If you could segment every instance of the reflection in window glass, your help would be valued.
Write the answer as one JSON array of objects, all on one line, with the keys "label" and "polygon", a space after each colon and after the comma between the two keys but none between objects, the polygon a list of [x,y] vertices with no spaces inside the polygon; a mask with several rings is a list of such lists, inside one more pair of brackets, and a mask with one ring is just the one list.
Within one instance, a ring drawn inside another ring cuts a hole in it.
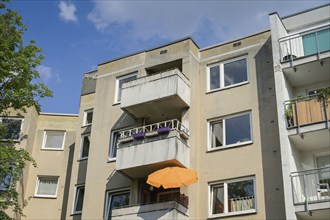
[{"label": "reflection in window glass", "polygon": [[114,194],[108,193],[107,200],[107,210],[106,215],[107,213],[106,219],[111,219],[111,213],[113,209],[124,207],[129,205],[129,201],[130,193],[128,192],[123,192],[125,193],[120,193]]},{"label": "reflection in window glass", "polygon": [[228,86],[239,83],[247,81],[247,70],[246,59],[242,59],[236,61],[224,64],[224,77],[225,87]]},{"label": "reflection in window glass", "polygon": [[211,148],[213,148],[223,146],[223,124],[221,120],[220,122],[216,122],[211,124]]},{"label": "reflection in window glass", "polygon": [[245,115],[244,115],[226,119],[226,145],[243,142],[250,141],[251,139],[250,118],[249,114]]},{"label": "reflection in window glass", "polygon": [[225,181],[221,183],[211,186],[211,196],[212,194],[211,201],[211,215],[231,213],[248,211],[249,210],[255,210],[256,206],[255,201],[255,193],[254,178],[244,178],[244,180],[228,181]]},{"label": "reflection in window glass", "polygon": [[112,132],[111,138],[110,153],[110,158],[116,158],[117,148],[118,141],[120,137],[120,133],[118,132]]},{"label": "reflection in window glass", "polygon": [[212,90],[220,88],[220,71],[219,66],[215,66],[210,68],[210,90]]},{"label": "reflection in window glass", "polygon": [[90,140],[90,136],[83,136],[83,140],[81,152],[81,158],[87,158],[89,154]]},{"label": "reflection in window glass", "polygon": [[0,139],[6,139],[4,140],[10,139],[15,140],[19,140],[21,130],[22,120],[23,119],[11,118],[0,118],[0,124],[1,124],[5,125],[6,129],[6,134]]},{"label": "reflection in window glass", "polygon": [[121,101],[122,87],[124,83],[134,80],[137,78],[137,75],[129,75],[131,76],[127,76],[122,78],[118,80],[119,82],[118,81],[117,96],[117,102],[120,102]]}]

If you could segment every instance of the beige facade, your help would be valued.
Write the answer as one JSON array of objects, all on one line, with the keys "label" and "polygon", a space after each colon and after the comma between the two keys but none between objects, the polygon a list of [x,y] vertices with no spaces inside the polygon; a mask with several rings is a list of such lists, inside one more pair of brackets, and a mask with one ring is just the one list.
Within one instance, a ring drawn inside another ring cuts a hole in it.
[{"label": "beige facade", "polygon": [[[309,206],[295,201],[303,197],[292,197],[294,191],[302,194],[302,184],[298,186],[294,176],[302,169],[313,168],[315,156],[324,156],[329,152],[327,120],[313,121],[311,127],[301,125],[302,136],[294,132],[301,127],[295,125],[308,113],[294,112],[293,127],[287,127],[285,123],[283,102],[310,89],[326,87],[329,80],[329,51],[323,51],[314,57],[299,54],[303,59],[292,60],[281,53],[281,44],[295,34],[302,24],[296,24],[296,20],[316,19],[321,26],[321,30],[327,30],[330,22],[323,7],[316,9],[322,15],[318,21],[313,11],[282,19],[275,14],[270,15],[271,31],[266,31],[206,48],[201,48],[189,37],[158,47],[99,64],[97,70],[84,74],[78,115],[66,115],[39,113],[32,108],[24,117],[22,133],[27,135],[18,146],[26,148],[37,161],[39,168],[28,167],[23,175],[21,193],[23,198],[31,198],[24,212],[27,216],[22,219],[311,219],[324,218],[329,210],[326,190],[320,191],[325,199]],[[192,185],[171,189],[152,187],[146,183],[149,174],[160,169],[174,166],[188,168],[197,172],[198,180]],[[305,67],[316,71],[317,77],[308,77]],[[317,140],[318,147],[312,149],[313,141]],[[314,106],[317,102],[307,103],[303,105]],[[298,103],[290,103],[295,109]],[[306,78],[297,77],[297,72]],[[315,208],[310,212],[307,208]]]}]

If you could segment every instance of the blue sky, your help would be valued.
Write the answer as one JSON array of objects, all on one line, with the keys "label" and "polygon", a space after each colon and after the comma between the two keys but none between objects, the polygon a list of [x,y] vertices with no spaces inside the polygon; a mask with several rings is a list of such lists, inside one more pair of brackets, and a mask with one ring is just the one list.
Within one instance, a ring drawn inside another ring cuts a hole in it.
[{"label": "blue sky", "polygon": [[45,82],[54,93],[52,98],[41,99],[42,112],[65,113],[78,113],[79,109],[80,92],[83,73],[96,69],[99,63],[176,40],[191,35],[198,45],[202,48],[269,29],[269,13],[276,12],[281,16],[285,16],[327,3],[330,1],[305,0],[301,1],[296,0],[286,1],[282,0],[274,1],[250,1],[246,0],[236,1],[212,0],[196,1],[180,0],[182,1],[171,0],[164,1],[156,0],[136,1],[90,0],[63,1],[57,0],[12,0],[8,7],[19,12],[28,29],[24,36],[25,41],[35,40],[38,46],[42,48],[46,58],[38,69],[41,75],[41,81]]}]

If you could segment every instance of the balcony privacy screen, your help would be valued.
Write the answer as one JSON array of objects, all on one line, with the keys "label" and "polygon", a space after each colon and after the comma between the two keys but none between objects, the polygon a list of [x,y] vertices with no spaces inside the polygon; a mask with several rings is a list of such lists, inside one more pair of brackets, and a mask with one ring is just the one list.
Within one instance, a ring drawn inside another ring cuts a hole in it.
[{"label": "balcony privacy screen", "polygon": [[323,52],[328,51],[330,50],[330,29],[324,29],[326,30],[322,30],[302,36],[304,52],[305,57],[306,56],[310,55],[315,54],[318,52],[317,48],[319,48],[319,52]]}]

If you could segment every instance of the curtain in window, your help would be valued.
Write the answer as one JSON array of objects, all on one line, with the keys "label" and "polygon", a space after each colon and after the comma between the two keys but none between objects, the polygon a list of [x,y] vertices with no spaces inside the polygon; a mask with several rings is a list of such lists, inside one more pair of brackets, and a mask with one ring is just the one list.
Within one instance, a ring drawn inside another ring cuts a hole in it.
[{"label": "curtain in window", "polygon": [[39,184],[37,194],[40,195],[56,195],[57,183],[57,179],[46,179],[44,178],[39,180]]},{"label": "curtain in window", "polygon": [[254,209],[254,198],[252,197],[244,197],[246,198],[233,199],[229,199],[229,205],[230,209],[229,212],[242,211],[247,210]]},{"label": "curtain in window", "polygon": [[212,148],[216,147],[223,146],[223,124],[222,122],[218,122],[213,124],[212,124],[211,128],[212,132],[211,139],[211,146]]}]

